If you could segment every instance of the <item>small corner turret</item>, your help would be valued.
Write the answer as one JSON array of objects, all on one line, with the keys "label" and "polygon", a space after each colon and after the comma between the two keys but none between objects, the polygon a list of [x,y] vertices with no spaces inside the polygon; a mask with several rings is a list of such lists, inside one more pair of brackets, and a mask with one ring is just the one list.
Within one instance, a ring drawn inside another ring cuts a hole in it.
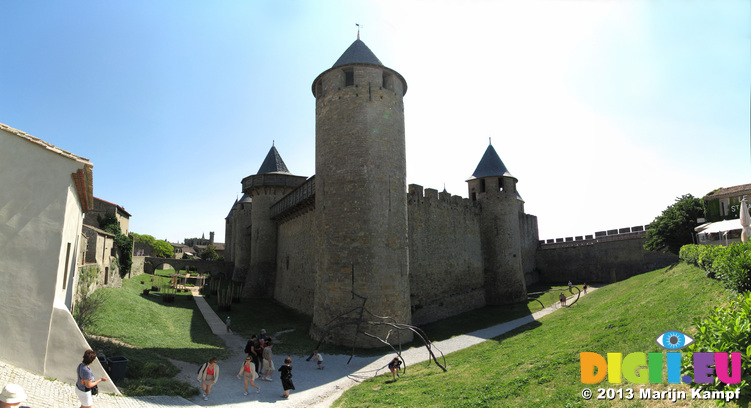
[{"label": "small corner turret", "polygon": [[491,144],[489,144],[478,165],[473,173],[471,178],[467,180],[468,186],[468,194],[471,201],[475,201],[480,200],[491,193],[497,192],[517,196],[516,187],[517,179],[508,170]]}]

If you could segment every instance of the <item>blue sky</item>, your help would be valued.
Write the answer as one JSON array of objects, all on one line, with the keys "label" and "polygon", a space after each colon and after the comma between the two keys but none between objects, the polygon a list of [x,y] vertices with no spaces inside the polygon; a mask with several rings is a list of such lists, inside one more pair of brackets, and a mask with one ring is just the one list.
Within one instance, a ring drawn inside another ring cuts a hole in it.
[{"label": "blue sky", "polygon": [[362,39],[385,65],[401,73],[408,83],[405,105],[408,182],[467,197],[466,184],[490,140],[518,184],[527,212],[538,216],[540,239],[590,234],[596,231],[647,224],[683,193],[700,197],[716,188],[751,183],[750,111],[751,79],[751,5],[746,1],[538,1],[188,1],[68,2],[7,0],[0,3],[0,50],[5,60],[0,67],[0,121],[83,157],[94,163],[94,196],[123,206],[132,214],[130,230],[175,242],[215,231],[219,242],[224,242],[224,219],[241,191],[241,179],[256,172],[273,142],[294,175],[314,175],[315,105],[310,86],[318,74],[329,68],[355,39],[359,22]]}]

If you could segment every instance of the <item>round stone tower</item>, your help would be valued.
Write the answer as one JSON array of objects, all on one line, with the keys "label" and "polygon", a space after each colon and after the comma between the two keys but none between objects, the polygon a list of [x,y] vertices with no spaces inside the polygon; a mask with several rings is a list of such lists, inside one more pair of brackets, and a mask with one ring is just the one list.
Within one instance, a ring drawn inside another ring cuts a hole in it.
[{"label": "round stone tower", "polygon": [[[271,216],[271,206],[277,202],[283,197],[305,181],[305,177],[291,175],[276,149],[273,145],[257,173],[242,180],[243,192],[251,198],[252,203],[249,224],[244,226],[237,225],[237,233],[249,238],[249,248],[245,249],[249,254],[249,262],[243,292],[243,297],[273,297],[276,273],[277,227],[276,223]],[[242,251],[238,250],[236,254],[235,266],[242,265],[237,259]]]},{"label": "round stone tower", "polygon": [[[405,136],[403,97],[407,89],[406,80],[397,72],[384,66],[359,37],[332,66],[313,81],[312,90],[316,100],[316,194],[315,201],[319,254],[317,261],[316,286],[311,334],[317,338],[332,319],[365,303],[367,310],[376,315],[391,317],[399,323],[411,323],[407,233],[406,165]],[[356,329],[356,325],[346,325],[330,332],[325,341],[340,344],[351,344]],[[390,327],[364,324],[359,329],[385,339]],[[363,348],[384,345],[368,336],[359,336],[356,343]],[[401,332],[398,337],[393,333],[389,341],[402,343],[412,339],[411,332]],[[345,316],[350,321],[359,317],[358,310]],[[365,322],[379,320],[366,313],[363,317]]]},{"label": "round stone tower", "polygon": [[493,147],[489,145],[471,178],[467,180],[470,199],[480,206],[480,233],[484,267],[485,299],[487,304],[496,305],[527,301],[527,295],[522,263],[520,217],[523,210],[523,202],[516,189],[517,179],[511,175]]},{"label": "round stone tower", "polygon": [[249,226],[251,225],[252,205],[252,199],[248,194],[244,194],[236,203],[231,212],[231,227],[232,235],[225,248],[231,248],[231,260],[234,264],[232,280],[242,282],[246,279],[250,261],[250,239]]}]

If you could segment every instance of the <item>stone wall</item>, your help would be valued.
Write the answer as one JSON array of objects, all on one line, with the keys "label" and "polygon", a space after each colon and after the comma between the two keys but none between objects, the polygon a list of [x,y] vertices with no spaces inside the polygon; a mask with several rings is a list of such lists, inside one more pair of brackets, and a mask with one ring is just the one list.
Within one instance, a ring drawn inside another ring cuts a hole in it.
[{"label": "stone wall", "polygon": [[311,211],[287,220],[279,225],[277,253],[276,276],[274,298],[284,304],[303,313],[310,315],[313,309],[314,300],[316,259],[315,234],[315,213]]},{"label": "stone wall", "polygon": [[445,193],[438,194],[435,189],[424,189],[421,185],[409,185],[408,201],[409,255],[412,318],[414,324],[423,324],[480,307],[485,304],[483,284],[483,270],[478,212],[467,199]]},{"label": "stone wall", "polygon": [[539,238],[538,231],[537,217],[529,214],[519,213],[519,220],[521,236],[522,266],[526,285],[531,285],[539,281],[539,274],[537,270],[536,259]]},{"label": "stone wall", "polygon": [[133,256],[132,259],[131,271],[129,277],[134,277],[140,274],[145,273],[144,268],[144,263],[146,256]]},{"label": "stone wall", "polygon": [[537,267],[540,272],[540,281],[547,283],[564,283],[570,280],[576,284],[580,284],[584,282],[601,283],[610,283],[618,281],[646,272],[664,267],[678,261],[676,255],[647,251],[642,247],[646,239],[644,233],[630,233],[551,245],[545,244],[541,246],[537,253]]}]

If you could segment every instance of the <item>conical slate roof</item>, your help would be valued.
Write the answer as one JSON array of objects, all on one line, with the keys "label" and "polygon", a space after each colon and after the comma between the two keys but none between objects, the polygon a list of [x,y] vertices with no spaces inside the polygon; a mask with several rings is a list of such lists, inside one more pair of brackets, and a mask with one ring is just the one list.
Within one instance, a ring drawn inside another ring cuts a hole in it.
[{"label": "conical slate roof", "polygon": [[260,168],[257,174],[278,173],[285,173],[289,174],[289,171],[286,166],[284,162],[278,152],[276,148],[272,144],[272,147],[267,155]]},{"label": "conical slate roof", "polygon": [[492,145],[489,145],[472,176],[475,178],[492,177],[502,176],[516,178],[511,175],[493,147]]},{"label": "conical slate roof", "polygon": [[384,66],[381,62],[365,44],[365,43],[358,38],[349,47],[340,57],[331,68],[348,64],[359,63],[364,63]]},{"label": "conical slate roof", "polygon": [[232,213],[236,206],[237,206],[238,201],[236,198],[236,200],[232,206],[229,213],[225,219],[228,219],[232,217]]}]

